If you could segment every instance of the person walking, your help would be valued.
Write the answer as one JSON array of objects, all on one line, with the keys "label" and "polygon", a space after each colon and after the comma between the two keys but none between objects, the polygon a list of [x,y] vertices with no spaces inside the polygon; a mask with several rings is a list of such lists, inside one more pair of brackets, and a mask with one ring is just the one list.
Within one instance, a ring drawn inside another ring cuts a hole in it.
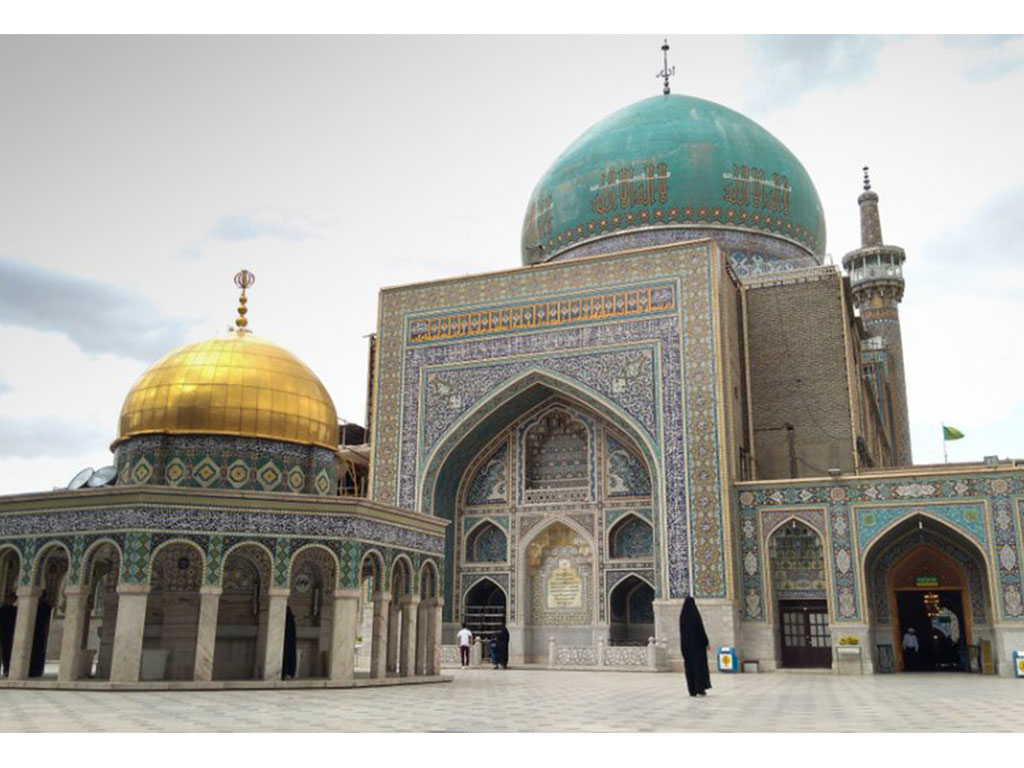
[{"label": "person walking", "polygon": [[700,613],[692,596],[686,596],[680,616],[680,643],[687,686],[690,696],[704,696],[711,685],[707,656],[709,642]]},{"label": "person walking", "polygon": [[463,622],[461,628],[457,634],[457,643],[459,648],[461,665],[462,669],[467,669],[469,665],[470,655],[470,647],[473,641],[473,635],[472,631],[468,629],[465,622]]}]

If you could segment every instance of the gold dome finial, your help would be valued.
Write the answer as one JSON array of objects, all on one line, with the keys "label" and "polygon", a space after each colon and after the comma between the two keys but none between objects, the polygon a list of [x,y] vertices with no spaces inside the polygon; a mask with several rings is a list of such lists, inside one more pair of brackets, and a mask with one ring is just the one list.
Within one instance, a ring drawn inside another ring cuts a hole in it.
[{"label": "gold dome finial", "polygon": [[246,303],[247,305],[246,289],[252,286],[255,281],[255,275],[244,268],[234,276],[234,284],[241,289],[241,295],[239,300],[238,317],[235,322],[236,330],[237,333],[252,333],[247,328],[248,322],[245,316],[247,313]]}]

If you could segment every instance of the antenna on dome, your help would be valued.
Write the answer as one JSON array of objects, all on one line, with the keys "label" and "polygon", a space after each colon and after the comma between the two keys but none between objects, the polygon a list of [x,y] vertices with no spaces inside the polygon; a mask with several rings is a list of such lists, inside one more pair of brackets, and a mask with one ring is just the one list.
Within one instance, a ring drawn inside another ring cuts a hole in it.
[{"label": "antenna on dome", "polygon": [[667,54],[670,47],[665,38],[661,49],[663,52],[663,70],[655,76],[659,78],[663,78],[664,82],[663,87],[663,95],[670,95],[669,78],[675,74],[675,67],[668,68]]},{"label": "antenna on dome", "polygon": [[234,284],[241,289],[241,295],[239,299],[238,317],[235,321],[236,331],[239,334],[252,333],[247,329],[248,321],[245,316],[247,313],[247,306],[246,289],[252,286],[255,282],[255,275],[244,268],[234,276]]}]

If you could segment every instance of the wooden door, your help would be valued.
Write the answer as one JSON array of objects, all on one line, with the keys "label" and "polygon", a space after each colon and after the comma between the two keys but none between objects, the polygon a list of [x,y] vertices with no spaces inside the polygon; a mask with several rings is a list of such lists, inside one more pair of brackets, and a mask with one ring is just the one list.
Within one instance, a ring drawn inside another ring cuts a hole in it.
[{"label": "wooden door", "polygon": [[781,666],[792,668],[830,668],[832,661],[831,637],[829,631],[827,605],[825,601],[792,601],[786,600],[779,603],[782,650]]}]

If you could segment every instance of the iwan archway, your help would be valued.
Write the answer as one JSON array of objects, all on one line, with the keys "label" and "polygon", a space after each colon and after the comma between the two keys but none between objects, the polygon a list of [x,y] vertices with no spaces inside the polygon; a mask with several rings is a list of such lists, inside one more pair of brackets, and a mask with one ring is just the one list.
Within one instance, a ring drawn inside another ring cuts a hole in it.
[{"label": "iwan archway", "polygon": [[992,639],[991,604],[985,560],[976,544],[950,526],[926,515],[915,515],[892,529],[867,553],[865,571],[869,597],[869,615],[878,671],[923,672],[966,671],[976,655],[979,642]]},{"label": "iwan archway", "polygon": [[[424,511],[452,519],[446,551],[446,589],[453,599],[445,599],[446,643],[464,619],[476,623],[482,610],[495,612],[490,596],[505,595],[505,617],[511,634],[510,660],[513,664],[547,658],[549,637],[556,636],[558,644],[596,648],[599,640],[609,641],[611,591],[629,574],[635,574],[657,596],[660,543],[663,537],[658,479],[651,439],[629,419],[598,396],[538,372],[503,387],[442,442],[424,465]],[[637,623],[650,618],[635,610]],[[654,596],[644,592],[646,606]]]}]

